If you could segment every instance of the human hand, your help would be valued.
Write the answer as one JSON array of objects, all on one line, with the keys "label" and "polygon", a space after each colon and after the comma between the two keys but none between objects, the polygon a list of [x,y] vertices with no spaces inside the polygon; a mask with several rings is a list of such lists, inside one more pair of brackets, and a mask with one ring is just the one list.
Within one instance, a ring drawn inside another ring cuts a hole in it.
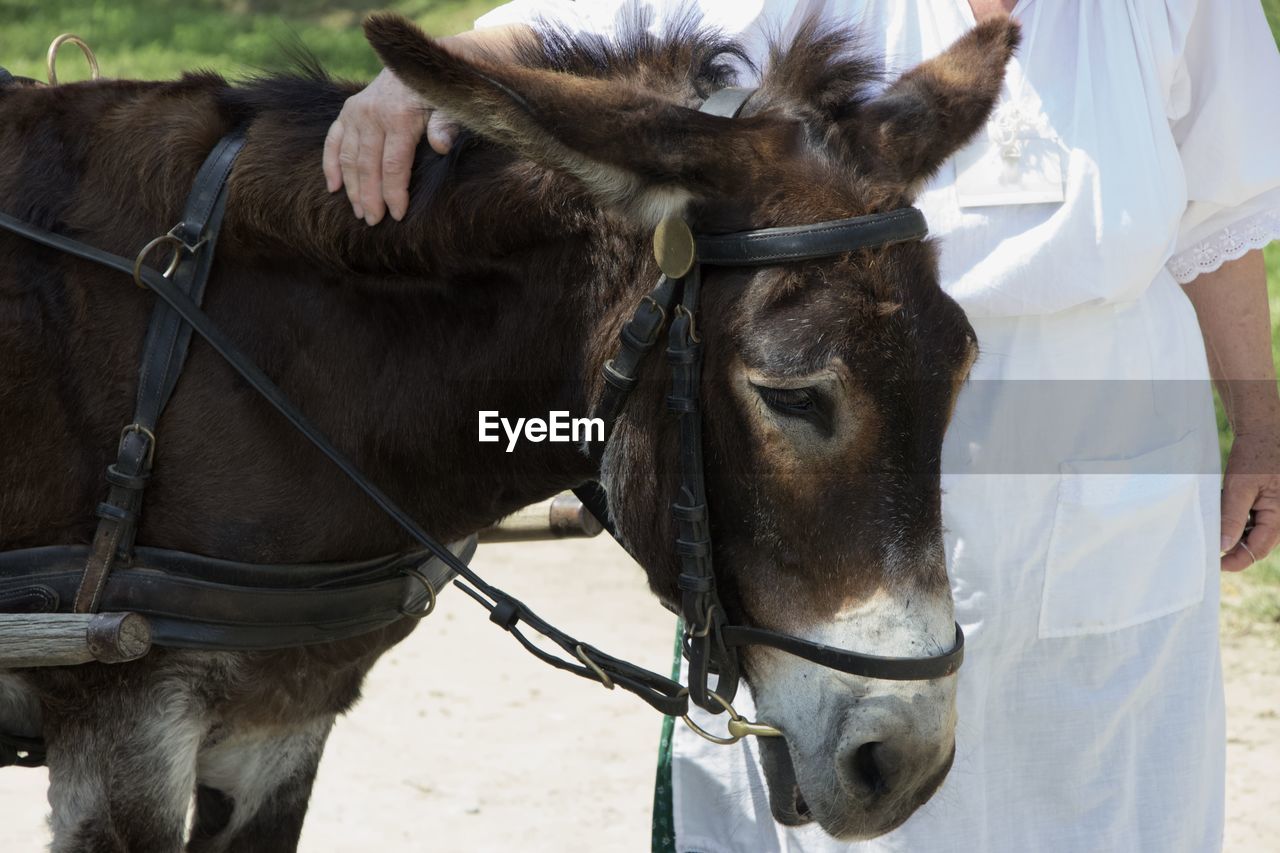
[{"label": "human hand", "polygon": [[434,109],[385,68],[367,88],[348,99],[328,132],[324,146],[323,165],[328,191],[333,193],[345,186],[355,216],[371,226],[378,224],[387,212],[397,221],[402,220],[408,209],[410,176],[417,146],[425,131],[432,148],[442,155],[448,152],[457,136],[457,127],[442,113]]},{"label": "human hand", "polygon": [[[1280,423],[1258,431],[1238,434],[1229,453],[1222,493],[1222,571],[1241,571],[1266,557],[1280,542]],[[1255,526],[1250,530],[1245,529],[1251,509],[1254,513]]]}]

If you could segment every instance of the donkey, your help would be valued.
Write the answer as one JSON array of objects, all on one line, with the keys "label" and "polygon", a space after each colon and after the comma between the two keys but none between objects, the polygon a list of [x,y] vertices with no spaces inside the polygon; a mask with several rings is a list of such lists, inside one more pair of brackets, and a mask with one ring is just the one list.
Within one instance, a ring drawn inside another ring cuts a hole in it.
[{"label": "donkey", "polygon": [[[1018,33],[1008,20],[989,21],[880,91],[870,62],[851,51],[852,34],[811,24],[774,51],[760,91],[739,120],[696,113],[707,94],[732,82],[742,51],[732,42],[692,28],[607,42],[548,32],[522,46],[516,64],[461,60],[397,16],[373,16],[365,26],[370,43],[400,76],[468,128],[472,138],[444,159],[420,147],[410,216],[368,229],[325,189],[318,161],[327,127],[355,86],[330,81],[317,67],[234,85],[206,72],[163,83],[118,81],[0,89],[0,209],[127,256],[172,225],[202,157],[232,127],[248,127],[206,302],[210,314],[373,479],[445,541],[460,538],[523,506],[600,475],[622,538],[663,603],[678,602],[671,515],[677,435],[663,408],[663,366],[653,358],[618,422],[601,471],[573,444],[522,443],[514,453],[476,440],[478,409],[514,416],[590,409],[622,322],[658,276],[648,241],[658,219],[679,214],[703,234],[816,222],[899,207],[988,118]],[[699,328],[707,353],[702,389],[708,490],[724,605],[736,620],[878,655],[933,655],[952,645],[952,608],[941,543],[939,451],[952,406],[977,349],[963,311],[938,288],[935,247],[917,242],[776,267],[709,270]],[[54,851],[293,851],[320,756],[335,717],[355,703],[368,668],[413,628],[408,620],[350,641],[285,651],[221,653],[158,648],[137,662],[0,673],[0,729],[46,738]],[[151,297],[114,274],[3,235],[0,239],[0,548],[89,542],[115,435],[128,418]],[[407,540],[198,340],[165,416],[139,542],[261,564],[351,559],[405,549]],[[840,675],[770,649],[751,649],[742,663],[761,717],[785,733],[762,743],[774,817],[788,825],[814,820],[837,838],[869,838],[899,825],[938,787],[954,756],[955,678],[896,684]]]}]

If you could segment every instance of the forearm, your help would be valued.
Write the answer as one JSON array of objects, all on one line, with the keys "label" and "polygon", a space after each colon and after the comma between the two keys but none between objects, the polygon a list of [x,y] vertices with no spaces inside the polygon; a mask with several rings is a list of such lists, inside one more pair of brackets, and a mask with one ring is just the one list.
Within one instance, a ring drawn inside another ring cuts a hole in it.
[{"label": "forearm", "polygon": [[1234,432],[1241,435],[1280,423],[1280,402],[1272,353],[1271,331],[1265,267],[1261,251],[1251,251],[1240,259],[1226,263],[1216,271],[1203,274],[1186,286],[1185,290],[1194,306],[1207,350],[1211,374],[1221,396]]}]

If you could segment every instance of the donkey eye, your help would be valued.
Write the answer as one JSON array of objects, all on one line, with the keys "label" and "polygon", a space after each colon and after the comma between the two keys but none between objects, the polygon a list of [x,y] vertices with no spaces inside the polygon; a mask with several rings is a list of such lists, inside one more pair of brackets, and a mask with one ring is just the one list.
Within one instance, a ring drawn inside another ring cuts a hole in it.
[{"label": "donkey eye", "polygon": [[816,418],[820,413],[818,394],[814,388],[777,388],[753,384],[753,387],[764,403],[770,408],[780,414],[793,417]]}]

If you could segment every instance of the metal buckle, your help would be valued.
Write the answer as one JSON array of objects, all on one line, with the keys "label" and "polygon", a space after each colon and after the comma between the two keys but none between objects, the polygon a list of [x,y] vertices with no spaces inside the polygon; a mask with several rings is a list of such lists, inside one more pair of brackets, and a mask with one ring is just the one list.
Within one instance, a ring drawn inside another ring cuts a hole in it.
[{"label": "metal buckle", "polygon": [[696,317],[682,304],[678,304],[675,309],[677,316],[682,314],[688,318],[689,324],[689,336],[691,341],[695,343],[701,343],[701,338],[697,331]]},{"label": "metal buckle", "polygon": [[401,573],[413,578],[418,581],[427,593],[428,599],[426,607],[418,612],[406,610],[402,604],[398,611],[405,617],[420,620],[430,615],[435,609],[437,602],[437,593],[426,577],[417,568],[406,568]]},{"label": "metal buckle", "polygon": [[124,441],[128,434],[133,433],[139,433],[146,437],[149,441],[146,465],[147,470],[150,470],[153,464],[157,441],[155,433],[135,422],[125,426],[122,430],[117,453],[123,448]]},{"label": "metal buckle", "polygon": [[660,321],[657,328],[661,329],[665,324],[667,319],[665,308],[650,295],[646,294],[641,300],[641,305],[647,303],[651,306],[651,310],[657,313],[660,317]]},{"label": "metal buckle", "polygon": [[[721,745],[733,745],[748,736],[765,737],[783,737],[782,732],[773,726],[761,723],[748,721],[737,712],[730,703],[713,691],[707,691],[709,696],[716,700],[728,713],[730,718],[727,724],[728,737],[721,737],[708,732],[697,724],[686,714],[681,717],[685,724],[697,734],[710,742]],[[681,695],[688,695],[686,688]]]}]

